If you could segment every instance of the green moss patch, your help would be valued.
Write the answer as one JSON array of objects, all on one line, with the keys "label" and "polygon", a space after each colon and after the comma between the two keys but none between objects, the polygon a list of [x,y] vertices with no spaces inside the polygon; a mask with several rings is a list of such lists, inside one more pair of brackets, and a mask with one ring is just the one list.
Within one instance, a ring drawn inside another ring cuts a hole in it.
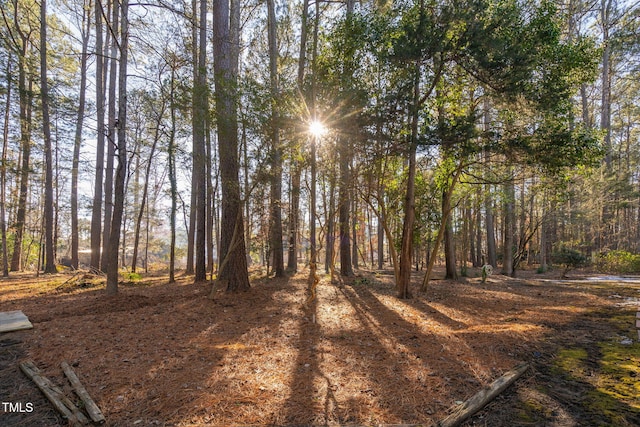
[{"label": "green moss patch", "polygon": [[571,382],[581,391],[580,405],[586,413],[593,417],[593,425],[607,425],[626,426],[635,425],[640,416],[640,344],[636,342],[630,345],[621,344],[622,336],[631,336],[629,332],[635,332],[635,311],[610,313],[606,316],[602,316],[600,321],[605,322],[611,326],[611,337],[585,345],[560,349],[557,354],[551,368],[552,374]]},{"label": "green moss patch", "polygon": [[640,344],[636,343],[632,345],[624,345],[617,343],[600,343],[600,347],[602,355],[600,362],[600,374],[598,379],[597,390],[602,393],[624,402],[633,408],[640,410]]},{"label": "green moss patch", "polygon": [[586,368],[585,362],[588,357],[587,351],[583,348],[569,348],[560,350],[555,360],[553,371],[556,374],[565,376],[572,379],[584,380]]}]

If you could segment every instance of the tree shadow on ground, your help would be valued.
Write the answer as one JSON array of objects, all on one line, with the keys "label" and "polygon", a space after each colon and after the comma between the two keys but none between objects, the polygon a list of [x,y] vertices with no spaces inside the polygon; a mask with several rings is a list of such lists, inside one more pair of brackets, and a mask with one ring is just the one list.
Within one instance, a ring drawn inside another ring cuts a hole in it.
[{"label": "tree shadow on ground", "polygon": [[[268,283],[258,285],[251,292],[219,295],[212,301],[207,298],[211,285],[187,283],[165,284],[147,288],[122,288],[117,296],[107,296],[100,290],[87,290],[77,294],[44,293],[13,301],[18,305],[25,306],[35,324],[26,342],[25,355],[32,358],[54,382],[63,382],[59,364],[64,360],[72,362],[86,387],[103,411],[111,425],[131,425],[138,420],[143,426],[158,423],[175,423],[190,419],[215,418],[225,413],[224,404],[237,411],[246,406],[252,410],[261,403],[255,397],[266,392],[255,389],[249,393],[231,375],[233,368],[232,360],[266,347],[264,343],[248,344],[246,338],[254,329],[278,331],[280,304],[274,304],[274,293],[286,291],[288,285],[286,280],[272,286]],[[212,393],[221,396],[220,406],[210,407]],[[237,377],[249,377],[248,371]]]},{"label": "tree shadow on ground", "polygon": [[[320,325],[305,324],[306,331],[301,332],[301,341],[297,372],[292,382],[292,394],[286,406],[286,422],[296,424],[358,423],[376,423],[380,412],[384,413],[386,422],[412,422],[427,423],[432,422],[431,414],[448,407],[453,400],[460,398],[453,391],[469,385],[469,379],[474,377],[471,367],[458,357],[461,352],[472,353],[462,341],[451,353],[445,350],[451,337],[439,335],[435,330],[428,332],[407,320],[394,309],[390,308],[365,286],[355,285],[341,287],[325,286],[325,294],[309,308],[307,319],[318,313],[319,305],[329,304],[326,292],[335,292],[335,298],[348,303],[357,322],[357,328],[335,330],[331,333],[323,332]],[[326,347],[347,358],[349,375],[364,377],[367,387],[356,394],[346,395],[340,393],[340,373],[324,372],[322,364]],[[440,316],[446,330],[451,323],[458,327],[458,323],[445,316]],[[434,401],[423,399],[426,394],[435,394],[439,397]],[[437,361],[438,371],[432,369],[433,361]],[[371,409],[372,403],[377,407],[378,415]],[[300,413],[301,407],[306,412]]]},{"label": "tree shadow on ground", "polygon": [[[640,352],[635,348],[619,344],[613,337],[617,336],[616,326],[611,324],[612,310],[596,310],[575,317],[568,323],[548,334],[540,345],[537,357],[532,358],[532,373],[527,380],[519,383],[465,425],[520,426],[609,426],[630,427],[640,425],[640,395],[632,388],[636,378],[640,373],[640,367],[636,364],[640,357]],[[628,370],[607,360],[610,356],[603,351],[622,353],[621,359],[627,359],[635,366]],[[619,392],[624,383],[631,384],[625,397]],[[636,354],[635,359],[626,357],[624,352]],[[630,324],[634,314],[628,314]],[[635,401],[633,407],[629,401]]]}]

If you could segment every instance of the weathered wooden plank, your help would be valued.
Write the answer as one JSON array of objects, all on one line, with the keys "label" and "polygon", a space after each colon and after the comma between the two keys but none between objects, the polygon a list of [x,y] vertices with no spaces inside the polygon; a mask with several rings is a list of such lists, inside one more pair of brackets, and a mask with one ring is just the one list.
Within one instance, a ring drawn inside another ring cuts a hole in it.
[{"label": "weathered wooden plank", "polygon": [[61,390],[57,387],[47,378],[41,375],[41,372],[32,361],[26,361],[19,365],[23,373],[33,381],[52,404],[69,422],[73,427],[86,425],[90,422],[83,413],[65,396]]},{"label": "weathered wooden plank", "polygon": [[65,375],[68,379],[73,387],[74,390],[84,404],[84,407],[93,422],[101,424],[105,422],[105,418],[101,411],[80,381],[72,367],[64,360],[61,365]]},{"label": "weathered wooden plank", "polygon": [[18,310],[16,311],[0,312],[0,332],[8,332],[33,328],[33,326],[25,314],[22,311]]},{"label": "weathered wooden plank", "polygon": [[486,388],[477,393],[465,402],[455,408],[454,412],[436,424],[440,427],[454,427],[459,425],[465,420],[481,409],[508,387],[523,374],[529,367],[529,363],[524,363],[515,367],[513,370],[509,371],[499,378]]}]

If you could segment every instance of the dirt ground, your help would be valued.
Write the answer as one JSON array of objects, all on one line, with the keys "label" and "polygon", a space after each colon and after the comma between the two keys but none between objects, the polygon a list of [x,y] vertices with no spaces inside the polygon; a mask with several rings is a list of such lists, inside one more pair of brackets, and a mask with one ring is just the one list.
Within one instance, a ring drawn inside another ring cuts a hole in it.
[{"label": "dirt ground", "polygon": [[[193,284],[190,277],[169,285],[165,276],[150,277],[121,285],[119,295],[109,298],[98,281],[67,274],[46,277],[18,276],[0,282],[0,311],[22,310],[35,326],[32,330],[0,334],[0,401],[33,403],[33,413],[9,413],[0,409],[0,426],[51,426],[66,425],[32,383],[19,371],[18,363],[29,358],[55,383],[66,385],[59,363],[68,360],[105,415],[108,426],[288,425],[324,425],[435,424],[453,408],[523,361],[532,366],[516,383],[463,425],[470,426],[541,426],[640,425],[640,386],[634,385],[636,375],[640,375],[640,354],[634,320],[640,299],[640,283],[558,280],[559,270],[545,276],[526,271],[517,280],[493,274],[484,285],[477,276],[458,281],[432,280],[428,292],[403,301],[394,297],[392,271],[364,272],[345,283],[333,283],[323,275],[314,298],[310,298],[306,271],[286,279],[253,278],[250,292],[229,295],[217,289],[213,300],[207,299],[211,284]],[[605,368],[611,348],[623,353],[626,364],[618,371]],[[631,345],[619,344],[625,336],[635,340]],[[631,384],[624,390],[615,384]],[[416,287],[422,275],[415,275]]]}]

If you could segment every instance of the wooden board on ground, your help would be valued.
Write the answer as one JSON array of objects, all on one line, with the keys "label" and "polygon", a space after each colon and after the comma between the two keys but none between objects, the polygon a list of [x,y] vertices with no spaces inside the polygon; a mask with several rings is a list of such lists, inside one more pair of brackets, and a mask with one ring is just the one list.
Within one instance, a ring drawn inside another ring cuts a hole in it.
[{"label": "wooden board on ground", "polygon": [[455,407],[454,412],[438,423],[437,427],[457,427],[464,421],[483,407],[508,387],[527,371],[529,367],[529,363],[522,363],[496,380],[486,388],[477,393],[461,405]]},{"label": "wooden board on ground", "polygon": [[28,319],[26,315],[22,311],[18,310],[16,311],[0,312],[0,332],[8,332],[34,328],[32,324]]},{"label": "wooden board on ground", "polygon": [[47,378],[42,375],[40,370],[35,365],[32,361],[25,361],[19,365],[23,373],[33,381],[52,404],[67,420],[73,427],[83,426],[89,424],[89,421],[86,417],[64,393]]},{"label": "wooden board on ground", "polygon": [[85,409],[94,423],[101,424],[105,422],[104,416],[99,408],[96,404],[80,381],[75,372],[67,362],[63,361],[61,364],[61,368],[73,387],[74,390],[83,403]]}]

